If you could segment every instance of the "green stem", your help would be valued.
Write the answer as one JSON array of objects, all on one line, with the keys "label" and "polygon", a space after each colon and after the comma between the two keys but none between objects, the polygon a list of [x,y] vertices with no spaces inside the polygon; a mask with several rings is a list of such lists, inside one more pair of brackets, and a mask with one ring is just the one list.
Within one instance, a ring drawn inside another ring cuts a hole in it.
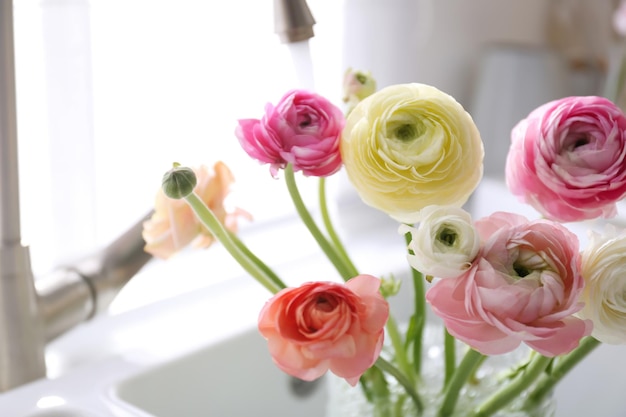
[{"label": "green stem", "polygon": [[284,171],[287,186],[291,197],[294,203],[295,207],[303,222],[309,230],[313,237],[344,280],[344,282],[354,277],[351,270],[347,267],[333,246],[329,242],[317,226],[307,209],[302,199],[297,187],[294,175],[293,166],[289,163]]},{"label": "green stem", "polygon": [[326,196],[326,184],[325,177],[321,177],[319,180],[319,194],[320,208],[322,219],[330,239],[334,246],[338,254],[341,258],[352,276],[355,276],[359,274],[357,269],[353,263],[339,237],[332,223],[329,212]]},{"label": "green stem", "polygon": [[444,387],[448,385],[455,371],[456,363],[456,340],[447,330],[444,325],[444,358],[445,372]]},{"label": "green stem", "polygon": [[[422,355],[422,342],[426,318],[425,287],[423,274],[411,267],[412,278],[414,290],[414,312],[413,316],[414,328],[412,333],[413,337],[413,364],[416,375],[421,375]],[[405,239],[407,246],[408,246],[412,238],[410,233],[405,233]],[[408,253],[412,253],[410,249]]]},{"label": "green stem", "polygon": [[249,258],[231,238],[230,233],[222,224],[213,213],[206,205],[195,193],[191,193],[185,198],[197,217],[204,225],[226,249],[237,262],[261,284],[274,294],[281,290],[281,286],[277,285],[256,262]]},{"label": "green stem", "polygon": [[568,354],[561,358],[553,368],[549,374],[546,374],[540,378],[538,383],[530,393],[525,404],[529,407],[535,405],[543,399],[545,395],[549,393],[560,380],[584,358],[597,347],[602,343],[592,337],[585,337],[580,343],[578,347]]},{"label": "green stem", "polygon": [[508,384],[497,391],[473,412],[472,417],[488,417],[505,406],[513,400],[521,395],[531,384],[535,382],[551,363],[553,359],[542,355],[535,355],[526,368]]},{"label": "green stem", "polygon": [[403,386],[408,395],[412,398],[420,415],[423,409],[423,404],[414,386],[411,382],[400,370],[384,359],[379,356],[374,366],[375,366],[382,371],[387,373],[392,376],[397,380],[399,384]]},{"label": "green stem", "polygon": [[411,385],[415,386],[415,375],[408,359],[400,333],[396,321],[390,313],[386,326],[389,337],[393,347],[398,368],[405,374]]},{"label": "green stem", "polygon": [[230,232],[229,235],[233,242],[243,253],[247,257],[257,265],[274,284],[282,289],[287,287],[287,286],[272,269],[253,253],[234,233]]},{"label": "green stem", "polygon": [[454,374],[445,388],[444,393],[443,401],[438,413],[438,417],[447,417],[452,415],[460,394],[461,389],[473,374],[477,366],[479,366],[483,359],[484,355],[470,348],[459,364]]}]

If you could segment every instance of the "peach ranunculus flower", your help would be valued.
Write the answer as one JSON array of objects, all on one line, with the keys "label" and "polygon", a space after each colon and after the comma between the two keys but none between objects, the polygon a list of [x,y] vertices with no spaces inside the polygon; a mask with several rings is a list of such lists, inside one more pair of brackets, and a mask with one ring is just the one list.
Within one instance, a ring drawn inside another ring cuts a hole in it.
[{"label": "peach ranunculus flower", "polygon": [[344,284],[328,282],[310,282],[296,288],[287,288],[277,293],[265,304],[260,313],[258,324],[259,331],[267,339],[270,353],[274,361],[281,370],[300,379],[309,381],[321,377],[328,369],[354,386],[365,371],[372,366],[379,356],[383,343],[384,329],[389,313],[388,303],[379,292],[380,280],[370,275],[358,275]]},{"label": "peach ranunculus flower", "polygon": [[485,355],[503,354],[513,350],[523,342],[543,355],[551,357],[567,353],[576,347],[582,337],[589,335],[592,329],[592,322],[574,316],[582,307],[579,298],[584,286],[584,281],[580,272],[580,259],[577,236],[559,223],[546,220],[529,221],[522,216],[510,213],[497,212],[475,223],[481,237],[482,248],[472,267],[458,278],[440,280],[427,291],[426,298],[437,315],[443,318],[444,323],[451,334]]},{"label": "peach ranunculus flower", "polygon": [[482,141],[478,130],[471,117],[453,97],[429,85],[411,83],[388,86],[361,101],[348,116],[341,140],[341,154],[348,177],[363,201],[367,204],[386,213],[400,222],[412,224],[418,220],[420,210],[429,205],[446,205],[463,206],[482,178],[484,153]]},{"label": "peach ranunculus flower", "polygon": [[510,191],[522,201],[531,205],[545,217],[563,222],[578,221],[600,217],[614,217],[617,213],[615,203],[626,196],[626,117],[620,108],[605,98],[593,96],[573,96],[549,102],[534,110],[514,127],[511,134],[511,144],[506,163],[506,181]]},{"label": "peach ranunculus flower", "polygon": [[626,264],[625,260],[626,248],[626,234],[623,230],[620,234],[616,229],[607,229],[603,235],[593,231],[588,245],[582,253],[582,274],[586,284],[581,299],[585,304],[584,308],[580,311],[579,316],[592,321],[594,325],[592,336],[602,342],[609,344],[626,344]]},{"label": "peach ranunculus flower", "polygon": [[262,119],[239,119],[235,133],[242,147],[247,154],[260,162],[270,164],[271,175],[276,177],[279,169],[285,168],[288,163],[293,165],[294,172],[300,171],[307,176],[324,177],[332,175],[340,169],[342,164],[339,148],[339,137],[345,121],[343,112],[328,100],[320,95],[303,90],[292,90],[284,95],[276,105],[267,104]]},{"label": "peach ranunculus flower", "polygon": [[407,255],[408,262],[415,269],[428,276],[442,278],[453,278],[457,277],[470,268],[480,248],[480,238],[472,223],[471,215],[461,208],[453,206],[428,206],[420,211],[420,221],[418,227],[411,227],[407,225],[400,225],[399,233],[411,233],[411,240],[408,247],[414,254]]},{"label": "peach ranunculus flower", "polygon": [[[155,210],[151,218],[143,223],[143,237],[146,243],[145,251],[158,258],[166,259],[191,243],[194,247],[206,248],[214,242],[215,238],[201,223],[196,217],[193,211],[184,199],[171,199],[164,194],[163,190],[159,189],[155,199]],[[208,206],[226,228],[233,232],[237,231],[237,219],[241,217],[250,218],[249,214],[239,209],[230,212],[224,207],[224,202],[230,191],[234,178],[229,168],[222,162],[217,162],[212,170],[203,165],[193,170],[197,178],[197,182],[194,191]]]}]

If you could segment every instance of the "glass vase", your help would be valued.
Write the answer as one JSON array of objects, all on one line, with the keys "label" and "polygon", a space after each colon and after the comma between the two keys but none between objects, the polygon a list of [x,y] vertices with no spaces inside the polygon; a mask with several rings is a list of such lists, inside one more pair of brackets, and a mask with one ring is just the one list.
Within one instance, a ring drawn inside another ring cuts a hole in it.
[{"label": "glass vase", "polygon": [[[444,360],[443,349],[444,329],[442,324],[436,320],[429,319],[424,332],[423,346],[422,378],[417,388],[425,409],[420,413],[402,388],[393,377],[387,376],[390,394],[389,406],[376,407],[366,399],[360,385],[352,387],[344,380],[331,374],[327,374],[328,403],[325,417],[438,417],[438,411],[441,404],[444,373]],[[448,417],[468,417],[474,409],[488,398],[511,377],[513,372],[526,362],[531,351],[523,346],[513,352],[503,355],[490,356],[483,362],[461,391],[454,412]],[[556,410],[556,402],[552,396],[548,395],[532,409],[521,410],[521,405],[525,399],[523,395],[489,417],[554,417]],[[457,364],[467,349],[465,345],[457,343]],[[390,356],[390,347],[385,345],[383,355]]]}]

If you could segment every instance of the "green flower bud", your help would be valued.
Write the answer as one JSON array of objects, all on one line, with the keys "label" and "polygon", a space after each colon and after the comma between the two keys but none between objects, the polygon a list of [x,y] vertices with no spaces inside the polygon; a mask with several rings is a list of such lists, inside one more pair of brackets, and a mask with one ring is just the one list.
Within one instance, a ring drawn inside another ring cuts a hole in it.
[{"label": "green flower bud", "polygon": [[181,167],[179,163],[174,163],[173,168],[163,175],[162,188],[166,196],[173,199],[181,199],[192,193],[197,183],[196,175],[192,169],[187,167]]},{"label": "green flower bud", "polygon": [[380,291],[383,297],[387,298],[396,295],[400,290],[402,281],[397,279],[392,275],[387,278],[385,277],[381,278],[381,284]]}]

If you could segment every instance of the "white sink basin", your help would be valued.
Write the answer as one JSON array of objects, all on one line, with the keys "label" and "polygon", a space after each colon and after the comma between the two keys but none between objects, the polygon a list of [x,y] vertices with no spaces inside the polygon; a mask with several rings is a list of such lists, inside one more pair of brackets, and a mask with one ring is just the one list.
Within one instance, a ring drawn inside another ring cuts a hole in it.
[{"label": "white sink basin", "polygon": [[115,387],[114,394],[118,401],[127,403],[129,410],[136,409],[154,416],[165,417],[280,416],[324,417],[327,392],[323,379],[313,382],[306,382],[291,378],[276,368],[267,352],[266,343],[256,331],[248,331],[229,340],[141,373],[122,382]]}]

